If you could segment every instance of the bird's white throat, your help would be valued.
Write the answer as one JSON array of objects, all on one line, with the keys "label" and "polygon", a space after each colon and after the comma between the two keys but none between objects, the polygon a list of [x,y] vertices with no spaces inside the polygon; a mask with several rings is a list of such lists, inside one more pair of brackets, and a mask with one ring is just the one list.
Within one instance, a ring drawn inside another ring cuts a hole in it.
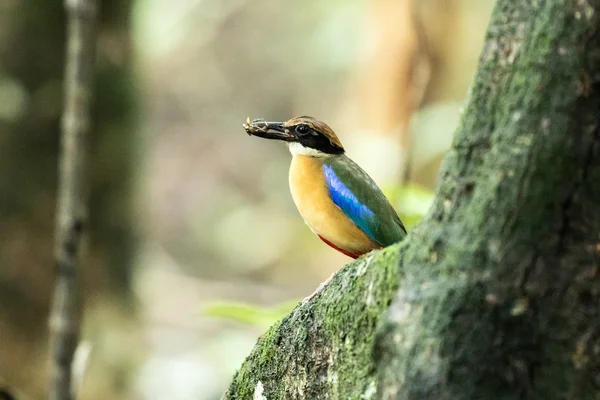
[{"label": "bird's white throat", "polygon": [[331,156],[331,155],[312,148],[306,147],[301,144],[297,142],[291,142],[287,145],[292,155],[306,155],[314,157],[327,157]]}]

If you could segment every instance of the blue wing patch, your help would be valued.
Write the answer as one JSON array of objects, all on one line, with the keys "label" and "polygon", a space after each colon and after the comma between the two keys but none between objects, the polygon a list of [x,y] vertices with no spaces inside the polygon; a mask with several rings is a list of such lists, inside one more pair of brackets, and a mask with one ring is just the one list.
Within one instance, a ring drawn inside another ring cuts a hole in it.
[{"label": "blue wing patch", "polygon": [[327,181],[330,196],[333,202],[362,230],[373,240],[376,241],[369,226],[369,222],[374,217],[374,213],[366,205],[362,204],[352,192],[339,178],[331,167],[324,164],[323,167],[326,183]]}]

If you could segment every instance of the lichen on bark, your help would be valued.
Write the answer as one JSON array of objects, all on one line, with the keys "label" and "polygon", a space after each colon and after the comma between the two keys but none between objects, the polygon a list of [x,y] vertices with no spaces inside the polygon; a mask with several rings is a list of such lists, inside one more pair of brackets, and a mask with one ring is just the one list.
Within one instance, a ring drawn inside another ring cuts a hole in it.
[{"label": "lichen on bark", "polygon": [[451,150],[443,168],[434,206],[425,221],[412,233],[409,247],[400,257],[404,277],[413,276],[413,280],[401,280],[397,298],[380,333],[376,350],[380,398],[429,399],[594,398],[600,391],[600,319],[600,245],[600,14],[600,1],[574,2],[539,2],[500,0],[493,14],[475,82]]}]

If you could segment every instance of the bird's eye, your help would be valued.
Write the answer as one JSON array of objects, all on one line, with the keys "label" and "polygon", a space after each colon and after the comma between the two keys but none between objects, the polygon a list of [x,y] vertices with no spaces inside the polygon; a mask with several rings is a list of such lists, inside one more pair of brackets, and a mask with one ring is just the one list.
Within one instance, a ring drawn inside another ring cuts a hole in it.
[{"label": "bird's eye", "polygon": [[302,124],[303,125],[297,125],[295,129],[298,134],[304,134],[308,133],[309,129],[310,128],[306,125]]}]

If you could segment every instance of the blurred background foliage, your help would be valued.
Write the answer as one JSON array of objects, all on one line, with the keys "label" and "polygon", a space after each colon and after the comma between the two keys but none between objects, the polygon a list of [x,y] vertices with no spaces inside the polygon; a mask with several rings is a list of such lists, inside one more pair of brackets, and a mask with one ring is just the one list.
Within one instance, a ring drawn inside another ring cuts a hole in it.
[{"label": "blurred background foliage", "polygon": [[[428,211],[441,159],[448,147],[473,75],[493,1],[489,0],[357,0],[353,1],[205,0],[101,0],[91,173],[91,228],[85,267],[86,312],[83,337],[93,346],[80,398],[187,399],[219,399],[232,374],[262,331],[349,260],[325,246],[305,227],[292,202],[286,180],[290,157],[284,145],[248,137],[240,126],[247,116],[281,120],[305,113],[327,121],[343,140],[348,153],[378,181],[410,228]],[[3,0],[0,4],[0,386],[7,385],[34,399],[43,397],[47,351],[47,314],[53,276],[52,242],[64,47],[64,14],[61,0]]]}]

